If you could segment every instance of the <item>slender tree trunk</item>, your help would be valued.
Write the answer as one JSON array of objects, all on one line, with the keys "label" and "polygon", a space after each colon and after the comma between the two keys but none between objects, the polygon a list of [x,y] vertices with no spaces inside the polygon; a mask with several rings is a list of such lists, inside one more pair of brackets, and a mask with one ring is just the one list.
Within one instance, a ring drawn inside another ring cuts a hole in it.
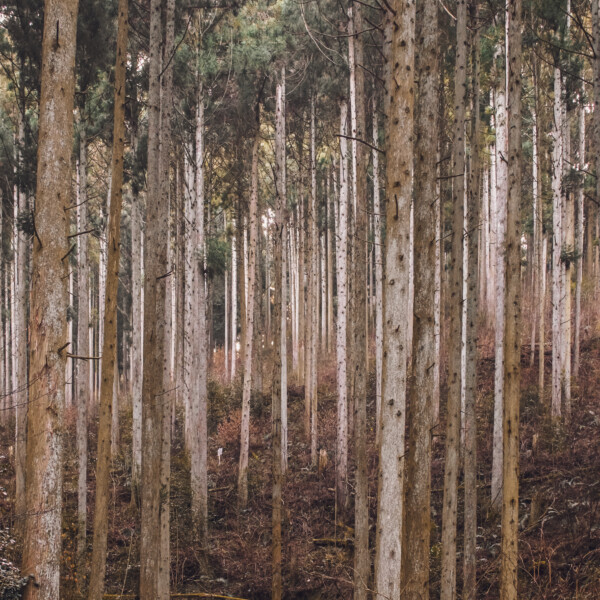
[{"label": "slender tree trunk", "polygon": [[119,278],[120,244],[120,223],[122,203],[123,169],[123,160],[125,137],[125,87],[128,29],[128,0],[119,0],[118,11],[118,24],[114,92],[114,111],[113,144],[111,171],[112,182],[109,221],[107,283],[105,302],[104,345],[102,352],[102,380],[100,398],[100,414],[98,432],[95,509],[94,514],[94,531],[88,600],[102,600],[106,566],[111,448],[112,402],[117,362],[117,298]]},{"label": "slender tree trunk", "polygon": [[[251,176],[252,186],[250,202],[250,237],[248,267],[248,278],[247,287],[248,291],[247,324],[245,334],[243,388],[240,451],[238,474],[238,505],[243,508],[247,507],[248,499],[248,461],[249,445],[250,405],[252,385],[252,365],[254,312],[254,302],[256,267],[256,252],[258,229],[258,155],[260,138],[260,106],[257,102],[256,111],[256,129],[252,152],[252,167]],[[286,251],[282,247],[281,252]]]},{"label": "slender tree trunk", "polygon": [[378,598],[400,600],[402,585],[400,574],[403,502],[404,452],[407,363],[407,322],[408,286],[409,226],[412,186],[413,147],[405,141],[413,139],[414,77],[406,77],[406,73],[414,72],[414,43],[415,3],[411,0],[403,4],[396,0],[391,4],[395,12],[386,11],[386,31],[391,41],[387,66],[386,96],[385,103],[387,115],[386,164],[386,187],[387,193],[385,253],[387,259],[384,292],[383,370],[381,427],[380,436],[377,526],[376,531],[375,590]]},{"label": "slender tree trunk", "polygon": [[462,336],[463,239],[465,182],[465,138],[466,76],[468,51],[467,32],[467,11],[466,0],[457,0],[457,47],[455,81],[454,116],[453,177],[453,207],[452,252],[450,271],[450,329],[448,411],[447,417],[442,524],[442,553],[441,600],[450,600],[456,597],[456,550],[459,458],[461,386],[461,346],[459,342]]},{"label": "slender tree trunk", "polygon": [[434,373],[431,367],[435,362],[435,306],[437,237],[436,224],[437,203],[430,201],[436,197],[437,122],[437,89],[439,80],[437,3],[433,0],[427,0],[417,14],[417,49],[418,101],[415,115],[414,234],[414,302],[411,381],[409,387],[409,421],[408,450],[405,460],[405,495],[402,535],[404,549],[411,549],[402,553],[402,574],[403,598],[409,600],[427,600],[429,595],[430,515],[430,480],[432,437],[432,407],[434,391]]},{"label": "slender tree trunk", "polygon": [[[282,445],[282,406],[283,402],[282,385],[287,378],[283,376],[286,368],[282,360],[285,341],[283,325],[285,317],[283,313],[286,280],[283,256],[286,245],[285,217],[286,201],[285,176],[285,89],[283,83],[278,83],[276,93],[276,207],[274,229],[274,252],[275,292],[273,314],[273,324],[274,354],[272,384],[272,433],[273,445],[272,468],[273,475],[272,514],[272,600],[281,600],[283,594],[282,579],[282,496],[283,474]],[[282,80],[286,77],[283,71]],[[255,144],[259,143],[257,136]]]},{"label": "slender tree trunk", "polygon": [[497,129],[495,162],[496,166],[495,204],[496,244],[496,263],[495,283],[496,287],[495,304],[495,372],[494,395],[493,449],[492,464],[491,500],[494,507],[499,511],[502,504],[502,462],[503,452],[502,448],[503,383],[503,359],[504,346],[503,341],[504,331],[505,261],[504,263],[507,191],[507,132],[505,94],[506,87],[505,66],[505,58],[499,48],[498,89],[496,95],[496,125]]},{"label": "slender tree trunk", "polygon": [[142,446],[144,450],[144,458],[142,462],[140,564],[140,597],[145,598],[162,598],[165,579],[169,577],[161,561],[161,515],[168,504],[167,498],[161,492],[161,468],[165,366],[165,300],[167,280],[167,239],[165,225],[168,218],[168,204],[162,201],[161,184],[163,174],[160,157],[163,141],[160,134],[161,108],[161,53],[162,47],[161,0],[151,0],[150,13],[150,47],[149,67],[147,215],[145,253],[144,304],[144,366],[142,393],[144,400],[142,418]]},{"label": "slender tree trunk", "polygon": [[[80,594],[84,594],[87,514],[87,481],[88,435],[87,427],[89,402],[91,391],[89,387],[90,365],[89,360],[78,360],[76,364],[76,395],[77,403],[76,436],[78,463],[78,502],[77,559],[78,587]],[[78,194],[78,229],[80,234],[78,238],[78,320],[77,353],[82,356],[88,355],[90,325],[89,302],[89,279],[90,273],[88,251],[88,234],[82,233],[88,230],[87,165],[87,141],[85,124],[81,123],[79,137]]]},{"label": "slender tree trunk", "polygon": [[343,101],[340,106],[340,186],[337,228],[338,238],[336,249],[337,293],[337,330],[336,334],[337,374],[337,424],[336,447],[336,493],[338,506],[345,510],[347,502],[347,471],[348,449],[348,422],[347,413],[348,409],[347,392],[347,258],[348,233],[347,229],[348,187],[347,132],[347,104]]},{"label": "slender tree trunk", "polygon": [[334,341],[333,298],[333,246],[334,226],[332,212],[331,177],[328,177],[328,187],[326,203],[326,251],[327,273],[327,350],[328,356],[331,352]]},{"label": "slender tree trunk", "polygon": [[[15,411],[15,512],[17,516],[17,530],[21,533],[23,529],[23,520],[25,512],[26,445],[27,405],[29,396],[28,387],[27,325],[28,287],[28,270],[30,246],[30,240],[26,238],[24,232],[19,232],[17,236],[16,259],[16,310],[14,323],[16,342],[16,357],[17,361],[15,394],[13,395]],[[28,199],[24,191],[18,187],[17,191],[18,213],[24,213],[29,210]],[[24,140],[24,130],[23,115],[19,121],[19,146],[22,147]],[[17,169],[20,177],[23,168],[21,150],[17,154]],[[0,220],[0,234],[2,228]]]},{"label": "slender tree trunk", "polygon": [[518,519],[519,499],[518,489],[519,467],[519,435],[520,371],[521,354],[520,335],[521,277],[520,205],[521,193],[521,63],[521,0],[509,0],[507,9],[508,49],[507,55],[508,81],[507,106],[508,111],[508,184],[506,246],[506,282],[504,342],[505,346],[504,361],[503,466],[503,489],[500,596],[501,600],[516,600],[518,576]]},{"label": "slender tree trunk", "polygon": [[[201,560],[205,562],[208,549],[208,478],[207,455],[208,442],[207,411],[208,331],[206,309],[205,252],[205,228],[204,224],[205,206],[204,175],[204,99],[202,82],[198,74],[197,89],[195,133],[195,190],[191,227],[191,253],[188,257],[192,268],[190,305],[192,321],[190,333],[193,337],[191,343],[193,355],[191,361],[192,392],[189,397],[190,409],[189,449],[191,468],[192,516],[194,539],[199,546]],[[196,17],[198,23],[196,31],[200,31],[202,14],[200,11]],[[201,51],[202,38],[198,42],[198,55]]]},{"label": "slender tree trunk", "polygon": [[[383,267],[382,244],[382,227],[380,193],[379,166],[379,154],[377,150],[373,150],[372,156],[373,168],[373,201],[374,223],[374,239],[376,300],[375,315],[375,347],[376,355],[375,359],[376,369],[376,443],[379,444],[381,421],[382,389],[383,343]],[[377,114],[377,96],[373,94],[373,146],[379,147],[379,128]]]},{"label": "slender tree trunk", "polygon": [[236,233],[238,223],[235,218],[231,220],[233,233],[231,243],[231,276],[232,280],[231,289],[231,353],[230,376],[230,381],[234,381],[236,372],[237,340],[237,285],[238,263]]},{"label": "slender tree trunk", "polygon": [[553,417],[560,417],[562,413],[562,386],[561,367],[563,360],[561,353],[564,347],[562,340],[563,329],[561,325],[563,301],[562,273],[563,269],[562,252],[563,243],[562,200],[563,151],[562,98],[562,80],[559,67],[554,68],[554,128],[553,132],[554,144],[552,156],[553,171],[552,176],[553,200],[553,245],[552,268],[552,411]]},{"label": "slender tree trunk", "polygon": [[61,546],[64,382],[65,366],[68,351],[66,310],[68,303],[68,265],[64,258],[69,253],[68,234],[68,208],[71,202],[71,168],[76,31],[78,0],[46,0],[44,4],[44,29],[42,45],[41,86],[39,120],[37,186],[34,220],[36,229],[34,237],[30,327],[30,374],[29,403],[27,416],[26,515],[22,563],[22,574],[30,578],[23,595],[26,600],[59,598]]},{"label": "slender tree trunk", "polygon": [[477,350],[478,330],[478,269],[480,213],[480,181],[481,167],[479,134],[480,122],[480,72],[478,14],[477,0],[470,4],[472,26],[475,32],[473,39],[472,56],[473,73],[472,78],[472,115],[470,176],[467,203],[467,217],[468,247],[467,270],[466,329],[465,407],[464,420],[464,559],[463,598],[470,600],[476,600],[477,502],[477,429],[476,412],[477,390],[477,370],[478,354]]},{"label": "slender tree trunk", "polygon": [[[578,186],[577,192],[576,209],[576,234],[575,238],[576,242],[575,248],[576,262],[576,285],[574,335],[574,344],[573,377],[579,378],[580,359],[581,331],[581,298],[583,275],[584,226],[584,188],[582,180]],[[578,155],[577,157],[580,169],[585,169],[585,111],[583,105],[579,105],[578,110],[578,120],[579,138]]]}]

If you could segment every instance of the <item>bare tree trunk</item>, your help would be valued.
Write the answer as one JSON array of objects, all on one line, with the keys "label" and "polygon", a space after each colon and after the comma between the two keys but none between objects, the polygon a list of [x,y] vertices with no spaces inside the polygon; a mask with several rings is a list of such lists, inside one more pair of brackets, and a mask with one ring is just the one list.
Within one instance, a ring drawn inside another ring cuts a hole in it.
[{"label": "bare tree trunk", "polygon": [[562,352],[564,345],[562,341],[563,328],[561,323],[563,310],[563,273],[564,265],[562,260],[563,234],[562,209],[562,198],[563,194],[562,185],[563,166],[562,81],[560,69],[555,66],[554,73],[554,128],[553,132],[554,144],[552,156],[553,220],[552,288],[552,417],[560,417],[562,413],[562,378],[561,367],[563,363]]},{"label": "bare tree trunk", "polygon": [[519,422],[521,345],[520,339],[521,273],[521,231],[520,210],[521,188],[521,29],[521,0],[509,0],[507,10],[508,50],[507,54],[508,84],[507,102],[508,122],[508,184],[506,246],[506,285],[504,342],[505,346],[504,361],[503,470],[503,485],[500,599],[505,600],[517,600],[519,499],[518,490],[519,466]]},{"label": "bare tree trunk", "polygon": [[[251,177],[252,185],[250,203],[250,234],[247,287],[248,291],[247,324],[245,333],[243,387],[239,467],[238,468],[238,505],[243,508],[247,507],[248,499],[248,465],[250,414],[250,405],[252,385],[252,365],[254,314],[254,302],[256,267],[256,253],[258,230],[258,156],[260,137],[260,105],[257,101],[256,109],[256,129],[252,152],[252,168]],[[281,248],[281,252],[285,252],[285,248]]]},{"label": "bare tree trunk", "polygon": [[405,496],[402,534],[404,551],[402,555],[402,574],[403,598],[409,600],[427,600],[429,596],[430,515],[430,482],[432,435],[432,408],[435,382],[432,366],[435,362],[435,312],[437,236],[436,231],[436,215],[439,211],[437,203],[431,200],[436,197],[437,173],[437,100],[439,76],[438,45],[438,7],[435,0],[427,0],[417,14],[416,28],[417,54],[418,101],[415,113],[414,235],[414,301],[411,380],[409,388],[409,419],[408,450],[405,460]]},{"label": "bare tree trunk", "polygon": [[[366,177],[368,158],[367,148],[364,143],[358,144],[356,140],[366,140],[365,90],[363,65],[363,51],[362,38],[359,34],[349,38],[350,76],[354,69],[355,91],[353,95],[351,83],[351,109],[353,113],[353,154],[355,169],[353,174],[355,183],[354,211],[353,280],[353,336],[352,343],[354,359],[353,364],[354,434],[356,467],[355,476],[355,539],[354,562],[354,600],[366,600],[370,586],[371,564],[369,549],[369,529],[367,451],[367,385],[368,369],[367,346],[367,271],[366,267],[368,254],[367,185]],[[351,35],[364,30],[360,4],[356,3],[349,7]]]},{"label": "bare tree trunk", "polygon": [[[581,331],[581,292],[583,277],[584,224],[584,186],[582,181],[578,184],[576,206],[576,232],[575,239],[576,281],[574,346],[573,375],[575,378],[579,378],[580,359]],[[578,108],[578,116],[579,142],[577,159],[579,164],[579,169],[585,169],[585,111],[583,105],[580,104]]]},{"label": "bare tree trunk", "polygon": [[478,26],[478,9],[476,0],[470,4],[470,19],[474,32],[472,54],[472,115],[470,176],[467,203],[467,218],[468,246],[467,269],[466,327],[465,409],[464,420],[464,559],[463,598],[470,600],[476,600],[477,534],[477,427],[476,412],[477,390],[477,367],[478,311],[479,307],[478,296],[478,269],[480,213],[480,183],[481,167],[479,134],[480,122],[480,36]]},{"label": "bare tree trunk", "polygon": [[120,245],[120,225],[122,202],[123,170],[123,160],[125,137],[125,87],[128,29],[128,0],[119,0],[118,11],[118,25],[114,90],[114,117],[111,174],[112,178],[108,238],[107,286],[105,300],[104,346],[102,352],[102,380],[100,398],[100,413],[98,431],[95,508],[94,512],[92,557],[88,600],[102,600],[106,567],[110,467],[111,453],[111,434],[114,386],[117,369],[117,300],[119,277]]},{"label": "bare tree trunk", "polygon": [[68,235],[68,208],[71,202],[71,167],[76,32],[78,0],[46,0],[44,4],[44,29],[42,45],[41,89],[39,119],[37,186],[34,220],[35,226],[30,326],[30,374],[29,403],[27,416],[26,515],[22,563],[22,574],[30,578],[23,595],[26,600],[59,598],[61,549],[64,377],[68,350],[66,310],[68,303],[68,264],[64,259],[69,252]]},{"label": "bare tree trunk", "polygon": [[237,340],[237,284],[238,264],[237,247],[236,234],[237,222],[234,217],[232,220],[232,227],[233,233],[231,243],[231,276],[232,280],[231,289],[231,352],[230,375],[230,381],[234,381],[236,372]]},{"label": "bare tree trunk", "polygon": [[506,90],[505,63],[505,55],[500,48],[498,54],[498,87],[496,95],[496,125],[497,129],[496,142],[496,154],[495,159],[496,169],[495,203],[496,209],[495,216],[496,232],[495,241],[496,267],[495,282],[496,286],[495,305],[495,369],[494,402],[493,445],[492,468],[491,497],[492,504],[498,511],[502,504],[502,469],[503,445],[502,426],[503,404],[503,357],[504,347],[503,343],[504,329],[505,264],[504,260],[507,192],[507,132],[505,94]]},{"label": "bare tree trunk", "polygon": [[[283,471],[282,442],[282,408],[283,402],[282,385],[287,378],[283,374],[287,369],[282,360],[282,351],[285,345],[284,329],[282,327],[285,317],[283,312],[286,282],[283,256],[286,245],[285,215],[286,203],[285,164],[285,92],[284,83],[278,83],[276,93],[276,208],[274,230],[275,259],[274,263],[275,283],[275,292],[273,312],[273,324],[274,354],[272,384],[272,433],[273,445],[272,468],[273,475],[272,514],[272,600],[281,600],[283,592],[282,583],[282,500]],[[282,70],[282,81],[285,81],[285,72]],[[259,143],[257,135],[255,144]]]},{"label": "bare tree trunk", "polygon": [[[191,468],[192,516],[194,539],[199,546],[201,560],[205,561],[208,550],[208,479],[207,456],[208,441],[207,418],[207,382],[208,360],[207,354],[208,334],[206,310],[205,253],[205,229],[204,224],[205,206],[204,175],[204,99],[202,82],[198,74],[197,86],[195,136],[195,184],[190,239],[192,252],[188,257],[192,268],[190,302],[192,325],[189,333],[192,337],[191,344],[191,392],[189,398],[190,411],[189,448]],[[197,12],[197,32],[201,29],[202,12]],[[201,51],[202,38],[198,39],[198,55]]]},{"label": "bare tree trunk", "polygon": [[[374,230],[375,277],[376,291],[375,324],[376,402],[376,444],[379,444],[381,421],[382,383],[383,349],[383,269],[381,215],[379,168],[379,152],[374,149],[372,155],[373,168]],[[373,146],[379,148],[379,128],[377,116],[377,95],[373,93]]]},{"label": "bare tree trunk", "polygon": [[[77,403],[76,436],[78,463],[78,502],[77,561],[78,585],[79,591],[82,595],[85,578],[85,561],[87,514],[87,481],[88,435],[87,429],[88,409],[91,391],[89,387],[90,365],[89,360],[78,360],[76,364],[76,399]],[[82,233],[88,230],[87,165],[87,149],[86,126],[81,122],[79,134],[78,195],[78,230],[81,235],[78,236],[78,318],[77,353],[82,356],[88,355],[90,325],[89,304],[89,279],[90,273],[88,251],[88,234]]]},{"label": "bare tree trunk", "polygon": [[336,248],[337,294],[337,330],[336,334],[337,374],[337,424],[336,447],[336,493],[338,506],[344,510],[347,503],[347,471],[348,449],[348,422],[347,413],[348,409],[347,392],[347,258],[348,233],[347,229],[348,187],[347,132],[347,104],[343,101],[340,106],[340,184],[338,218],[336,226],[338,237]]},{"label": "bare tree trunk", "polygon": [[328,176],[328,183],[326,205],[326,251],[327,273],[327,354],[331,353],[334,340],[333,300],[333,247],[334,225],[332,213],[331,176]]},{"label": "bare tree trunk", "polygon": [[162,43],[161,20],[162,0],[151,0],[150,13],[150,50],[149,65],[147,213],[145,255],[144,304],[144,368],[142,394],[144,399],[142,422],[142,445],[144,452],[141,493],[142,501],[140,551],[140,596],[144,598],[161,598],[170,573],[165,572],[161,559],[161,515],[168,502],[161,490],[161,464],[162,460],[164,387],[166,362],[165,357],[165,300],[167,280],[167,239],[165,227],[168,217],[168,204],[162,201],[161,186],[163,174],[160,157],[162,144],[160,128],[161,114],[161,47]]},{"label": "bare tree trunk", "polygon": [[463,240],[465,181],[465,138],[466,78],[468,47],[467,34],[467,11],[466,0],[457,0],[457,46],[455,80],[453,170],[453,208],[452,253],[450,269],[450,329],[448,411],[447,417],[442,524],[442,553],[441,600],[450,600],[456,597],[456,550],[459,458],[461,385],[461,348],[460,341],[462,334]]},{"label": "bare tree trunk", "polygon": [[414,72],[414,43],[415,3],[410,1],[403,4],[396,0],[392,4],[393,11],[386,12],[385,31],[391,42],[387,64],[386,98],[385,103],[387,118],[386,161],[386,187],[387,193],[385,253],[387,258],[384,293],[383,370],[381,428],[380,435],[377,526],[376,533],[375,581],[376,597],[397,600],[401,597],[402,584],[400,575],[403,502],[404,453],[407,364],[407,322],[410,317],[406,312],[408,301],[408,286],[409,226],[412,186],[413,147],[405,141],[413,138],[414,85],[413,77],[406,77],[406,73]]}]

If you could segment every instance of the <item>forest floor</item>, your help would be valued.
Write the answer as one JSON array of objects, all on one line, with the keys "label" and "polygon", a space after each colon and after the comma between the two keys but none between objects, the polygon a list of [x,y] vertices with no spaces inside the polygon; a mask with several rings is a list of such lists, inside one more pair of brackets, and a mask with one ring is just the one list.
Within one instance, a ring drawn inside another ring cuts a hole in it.
[{"label": "forest floor", "polygon": [[[537,365],[530,369],[528,358],[523,354],[523,391],[521,405],[520,550],[519,578],[521,599],[599,599],[600,590],[600,339],[587,341],[583,349],[580,382],[573,390],[573,413],[570,426],[556,427],[549,418],[548,401],[539,403],[536,385]],[[248,509],[239,512],[236,503],[236,481],[241,394],[239,385],[226,386],[213,380],[209,386],[209,492],[210,546],[207,569],[191,542],[189,464],[182,445],[182,420],[177,418],[172,453],[171,506],[172,591],[182,592],[206,592],[256,600],[270,598],[271,480],[270,396],[256,395],[252,402]],[[319,439],[330,460],[320,472],[310,467],[310,447],[303,432],[303,387],[289,386],[289,469],[284,488],[284,587],[287,599],[348,599],[352,597],[352,507],[346,518],[337,511],[334,487],[334,461],[336,425],[335,364],[332,358],[320,362],[319,387]],[[113,467],[107,574],[107,594],[135,593],[139,576],[138,511],[131,502],[130,471],[130,415],[126,409],[122,411],[120,448]],[[478,598],[498,598],[500,520],[490,503],[494,361],[484,356],[480,361],[478,409]],[[63,533],[62,598],[77,598],[75,573],[76,501],[76,456],[73,414],[67,413],[67,422]],[[14,476],[11,459],[12,427],[1,427],[0,438],[0,600],[2,596],[2,573],[19,562],[20,544],[12,531]],[[444,444],[443,423],[436,428],[432,477],[432,519],[431,582],[432,599],[439,596],[441,512]],[[369,384],[369,475],[372,548],[375,540],[377,458],[374,440],[374,377]],[[90,431],[89,498],[93,502],[96,431]],[[458,583],[460,591],[462,516],[459,516]],[[324,538],[340,540],[338,545],[314,542]],[[220,462],[217,455],[218,448],[224,448]],[[550,360],[547,354],[547,382]],[[446,401],[442,390],[441,407]]]}]

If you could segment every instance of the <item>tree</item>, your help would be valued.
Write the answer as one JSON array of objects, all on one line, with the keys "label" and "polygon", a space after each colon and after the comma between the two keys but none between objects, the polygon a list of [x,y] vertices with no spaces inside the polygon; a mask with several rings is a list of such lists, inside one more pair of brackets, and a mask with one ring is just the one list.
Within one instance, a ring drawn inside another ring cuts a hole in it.
[{"label": "tree", "polygon": [[71,157],[73,124],[74,76],[78,0],[46,0],[44,4],[45,21],[43,37],[38,152],[37,187],[34,220],[35,226],[30,328],[30,401],[27,418],[26,511],[22,571],[29,579],[24,596],[28,600],[58,598],[61,552],[62,485],[64,384],[65,366],[68,352],[66,315],[68,283],[66,258],[69,254],[67,217],[70,204]]},{"label": "tree", "polygon": [[414,100],[413,78],[405,75],[414,71],[414,37],[415,3],[411,1],[404,3],[396,1],[386,13],[385,31],[391,44],[388,58],[385,101],[387,121],[386,156],[386,191],[387,195],[385,252],[387,257],[384,287],[384,351],[379,465],[378,502],[375,568],[375,590],[379,597],[399,600],[402,587],[400,580],[404,462],[404,442],[406,391],[407,337],[408,272],[410,207],[412,196],[412,176],[413,152],[412,143],[405,143],[413,140],[413,122]]},{"label": "tree", "polygon": [[506,248],[506,283],[504,344],[503,478],[502,527],[500,596],[502,600],[516,600],[518,587],[518,527],[519,495],[518,491],[519,475],[519,424],[521,344],[520,340],[521,272],[520,208],[521,190],[521,42],[522,37],[521,0],[509,0],[507,15],[508,50],[507,57],[508,80],[507,101],[508,123],[508,185]]},{"label": "tree", "polygon": [[436,197],[437,153],[438,136],[437,101],[439,77],[437,3],[433,0],[427,0],[418,11],[416,25],[418,86],[415,115],[414,234],[414,302],[412,352],[412,361],[408,393],[409,403],[408,451],[405,460],[405,496],[403,521],[402,574],[403,598],[412,600],[429,599],[430,509],[433,399],[434,393],[434,372],[431,366],[436,362],[435,349],[435,326],[436,252],[437,246],[436,215],[439,211],[437,204],[431,200]]},{"label": "tree", "polygon": [[127,54],[128,26],[128,0],[119,0],[118,26],[114,90],[114,108],[113,147],[111,169],[111,190],[108,247],[107,283],[104,316],[104,346],[102,352],[102,379],[100,393],[100,417],[99,421],[96,478],[96,498],[94,516],[94,537],[88,599],[93,600],[102,600],[106,566],[111,441],[112,411],[116,410],[112,405],[117,357],[117,300],[119,273],[123,169],[123,160],[125,140],[125,85]]}]

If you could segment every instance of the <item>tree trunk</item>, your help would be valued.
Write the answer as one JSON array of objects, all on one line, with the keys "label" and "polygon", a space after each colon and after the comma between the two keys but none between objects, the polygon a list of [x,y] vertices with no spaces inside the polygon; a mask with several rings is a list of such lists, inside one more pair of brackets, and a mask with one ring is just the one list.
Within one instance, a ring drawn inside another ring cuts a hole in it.
[{"label": "tree trunk", "polygon": [[472,56],[473,73],[472,80],[471,154],[469,187],[467,201],[467,218],[468,246],[467,269],[466,327],[465,404],[464,423],[464,560],[463,599],[468,600],[476,600],[477,532],[477,422],[476,417],[478,352],[477,351],[479,298],[478,268],[480,213],[480,176],[481,172],[479,131],[480,125],[480,61],[479,52],[480,38],[478,26],[478,11],[477,2],[470,4],[471,14],[471,23],[475,32],[473,39]]},{"label": "tree trunk", "polygon": [[505,92],[505,59],[501,49],[499,49],[498,87],[496,95],[496,125],[497,129],[496,142],[496,157],[495,215],[496,233],[495,239],[496,257],[496,267],[495,282],[496,288],[495,303],[495,369],[494,402],[493,445],[492,468],[491,497],[492,504],[498,511],[502,504],[502,459],[503,453],[502,446],[503,384],[503,357],[505,274],[505,264],[504,260],[507,192],[507,134]]},{"label": "tree trunk", "polygon": [[508,50],[507,54],[508,84],[507,102],[508,122],[508,182],[506,248],[506,294],[505,299],[504,358],[503,465],[503,487],[500,598],[504,600],[516,600],[518,575],[518,519],[519,501],[518,489],[519,467],[519,421],[521,348],[520,343],[521,269],[521,231],[520,210],[521,188],[521,40],[521,0],[509,0],[507,7]]},{"label": "tree trunk", "polygon": [[466,0],[457,0],[457,45],[454,107],[453,192],[452,252],[449,278],[450,286],[450,329],[448,409],[447,419],[442,522],[442,551],[441,600],[450,600],[456,597],[456,552],[459,456],[461,388],[461,344],[462,330],[463,244],[465,182],[465,136],[466,78],[468,48],[467,35],[467,11]]},{"label": "tree trunk", "polygon": [[[573,367],[573,377],[579,378],[580,359],[581,331],[581,298],[583,275],[584,226],[584,187],[582,179],[578,186],[577,192],[576,209],[576,228],[575,243],[576,279],[575,316],[574,329],[575,327],[573,350],[574,354]],[[579,169],[585,169],[585,113],[584,106],[580,104],[578,107],[578,119],[579,141],[577,161],[578,159]]]},{"label": "tree trunk", "polygon": [[386,163],[386,189],[387,193],[385,255],[387,259],[384,292],[383,369],[381,428],[380,435],[377,526],[376,531],[375,590],[378,595],[393,600],[400,600],[402,585],[400,574],[401,557],[405,420],[407,364],[407,322],[408,286],[409,226],[412,186],[413,147],[405,141],[413,139],[414,81],[405,75],[414,71],[414,43],[415,3],[411,0],[403,4],[396,0],[391,4],[395,12],[387,11],[385,29],[391,41],[387,65],[386,98],[385,103],[387,115]]},{"label": "tree trunk", "polygon": [[163,173],[160,156],[162,142],[160,128],[161,114],[161,52],[162,38],[161,14],[162,0],[151,0],[150,13],[150,36],[148,118],[147,220],[146,227],[144,297],[144,368],[142,394],[144,400],[142,418],[142,446],[144,450],[141,493],[142,499],[140,553],[140,597],[145,598],[161,598],[170,573],[165,572],[161,560],[161,515],[168,504],[165,494],[161,494],[161,466],[165,370],[166,366],[165,337],[165,300],[167,281],[167,233],[165,227],[168,217],[168,204],[164,202],[161,193]]},{"label": "tree trunk", "polygon": [[231,243],[231,276],[232,280],[231,287],[231,352],[230,375],[230,381],[234,380],[236,375],[237,339],[237,283],[238,267],[237,244],[236,237],[237,233],[236,231],[238,224],[234,217],[232,220],[232,229],[233,231]]},{"label": "tree trunk", "polygon": [[[272,468],[273,475],[272,514],[272,600],[281,600],[283,594],[282,581],[282,493],[283,475],[282,444],[282,385],[286,368],[282,361],[282,353],[285,343],[283,324],[285,316],[283,312],[285,293],[285,271],[283,265],[283,255],[286,246],[285,215],[286,194],[285,173],[285,91],[283,83],[278,83],[276,93],[276,200],[274,230],[275,259],[274,263],[275,283],[275,293],[273,311],[273,324],[274,354],[272,384],[272,433],[273,445]],[[258,134],[255,140],[255,149],[257,152]],[[282,72],[282,82],[286,74]]]},{"label": "tree trunk", "polygon": [[337,339],[336,344],[337,366],[337,423],[336,446],[336,490],[337,504],[343,511],[346,507],[347,499],[348,424],[347,413],[348,409],[347,394],[347,350],[346,346],[347,336],[347,256],[348,234],[347,228],[348,188],[347,132],[347,103],[341,102],[340,109],[340,182],[338,218],[336,226],[338,234],[336,249],[337,293]]},{"label": "tree trunk", "polygon": [[119,0],[118,11],[118,24],[114,92],[114,117],[111,174],[112,179],[109,222],[107,280],[105,303],[104,344],[102,352],[102,381],[100,395],[100,413],[98,429],[96,480],[96,495],[94,517],[92,557],[88,600],[102,600],[106,566],[111,447],[112,403],[115,378],[117,370],[117,300],[119,277],[120,245],[120,225],[122,202],[123,170],[123,160],[125,137],[125,87],[128,29],[128,0]]},{"label": "tree trunk", "polygon": [[[250,234],[247,290],[248,288],[247,324],[245,333],[243,387],[241,426],[240,451],[238,474],[238,505],[242,508],[246,508],[248,501],[248,466],[250,415],[250,405],[252,386],[252,362],[254,327],[254,303],[256,268],[256,254],[258,230],[258,155],[260,138],[260,105],[257,101],[256,109],[256,129],[252,151],[252,165],[251,177],[252,185],[250,201]],[[282,247],[281,252],[286,250]]]},{"label": "tree trunk", "polygon": [[[76,428],[76,435],[78,466],[78,497],[77,514],[78,518],[77,541],[77,566],[79,592],[83,595],[85,576],[85,559],[87,516],[87,481],[88,435],[87,427],[90,396],[91,391],[89,386],[90,364],[89,360],[78,360],[76,364],[77,381],[76,388],[77,409]],[[78,235],[78,320],[77,353],[82,356],[88,355],[90,325],[89,302],[89,278],[90,274],[88,250],[88,234],[82,233],[88,230],[87,165],[87,141],[85,124],[81,123],[79,137],[78,194],[78,230],[82,235]]]},{"label": "tree trunk", "polygon": [[415,113],[414,235],[414,302],[411,381],[409,387],[409,419],[408,450],[405,460],[405,495],[402,535],[404,549],[411,549],[402,553],[402,574],[403,598],[409,600],[427,600],[429,595],[430,515],[430,481],[432,434],[432,410],[434,390],[434,372],[431,366],[436,362],[435,347],[435,307],[437,238],[436,225],[437,204],[430,199],[436,198],[437,172],[437,88],[439,80],[437,3],[433,0],[427,0],[417,14],[417,29],[418,51],[417,55],[418,101]]},{"label": "tree trunk", "polygon": [[[368,247],[367,192],[367,181],[366,176],[368,159],[367,146],[356,141],[366,139],[365,107],[365,93],[362,37],[355,33],[364,30],[360,4],[352,4],[349,9],[349,24],[350,28],[349,47],[351,117],[352,131],[354,206],[353,284],[352,327],[353,368],[354,434],[356,467],[355,476],[355,540],[354,563],[354,600],[366,599],[370,588],[371,566],[369,551],[369,531],[367,453],[367,382],[368,370],[367,347],[367,251]],[[352,78],[355,82],[353,92]]]},{"label": "tree trunk", "polygon": [[46,0],[44,4],[45,23],[42,46],[41,86],[38,145],[37,193],[34,219],[36,231],[34,236],[30,328],[30,402],[27,416],[26,517],[22,562],[22,574],[30,578],[23,595],[26,600],[59,598],[61,547],[64,382],[65,366],[68,351],[66,310],[68,303],[68,264],[64,259],[69,252],[68,209],[71,202],[71,166],[76,32],[78,0]]}]

